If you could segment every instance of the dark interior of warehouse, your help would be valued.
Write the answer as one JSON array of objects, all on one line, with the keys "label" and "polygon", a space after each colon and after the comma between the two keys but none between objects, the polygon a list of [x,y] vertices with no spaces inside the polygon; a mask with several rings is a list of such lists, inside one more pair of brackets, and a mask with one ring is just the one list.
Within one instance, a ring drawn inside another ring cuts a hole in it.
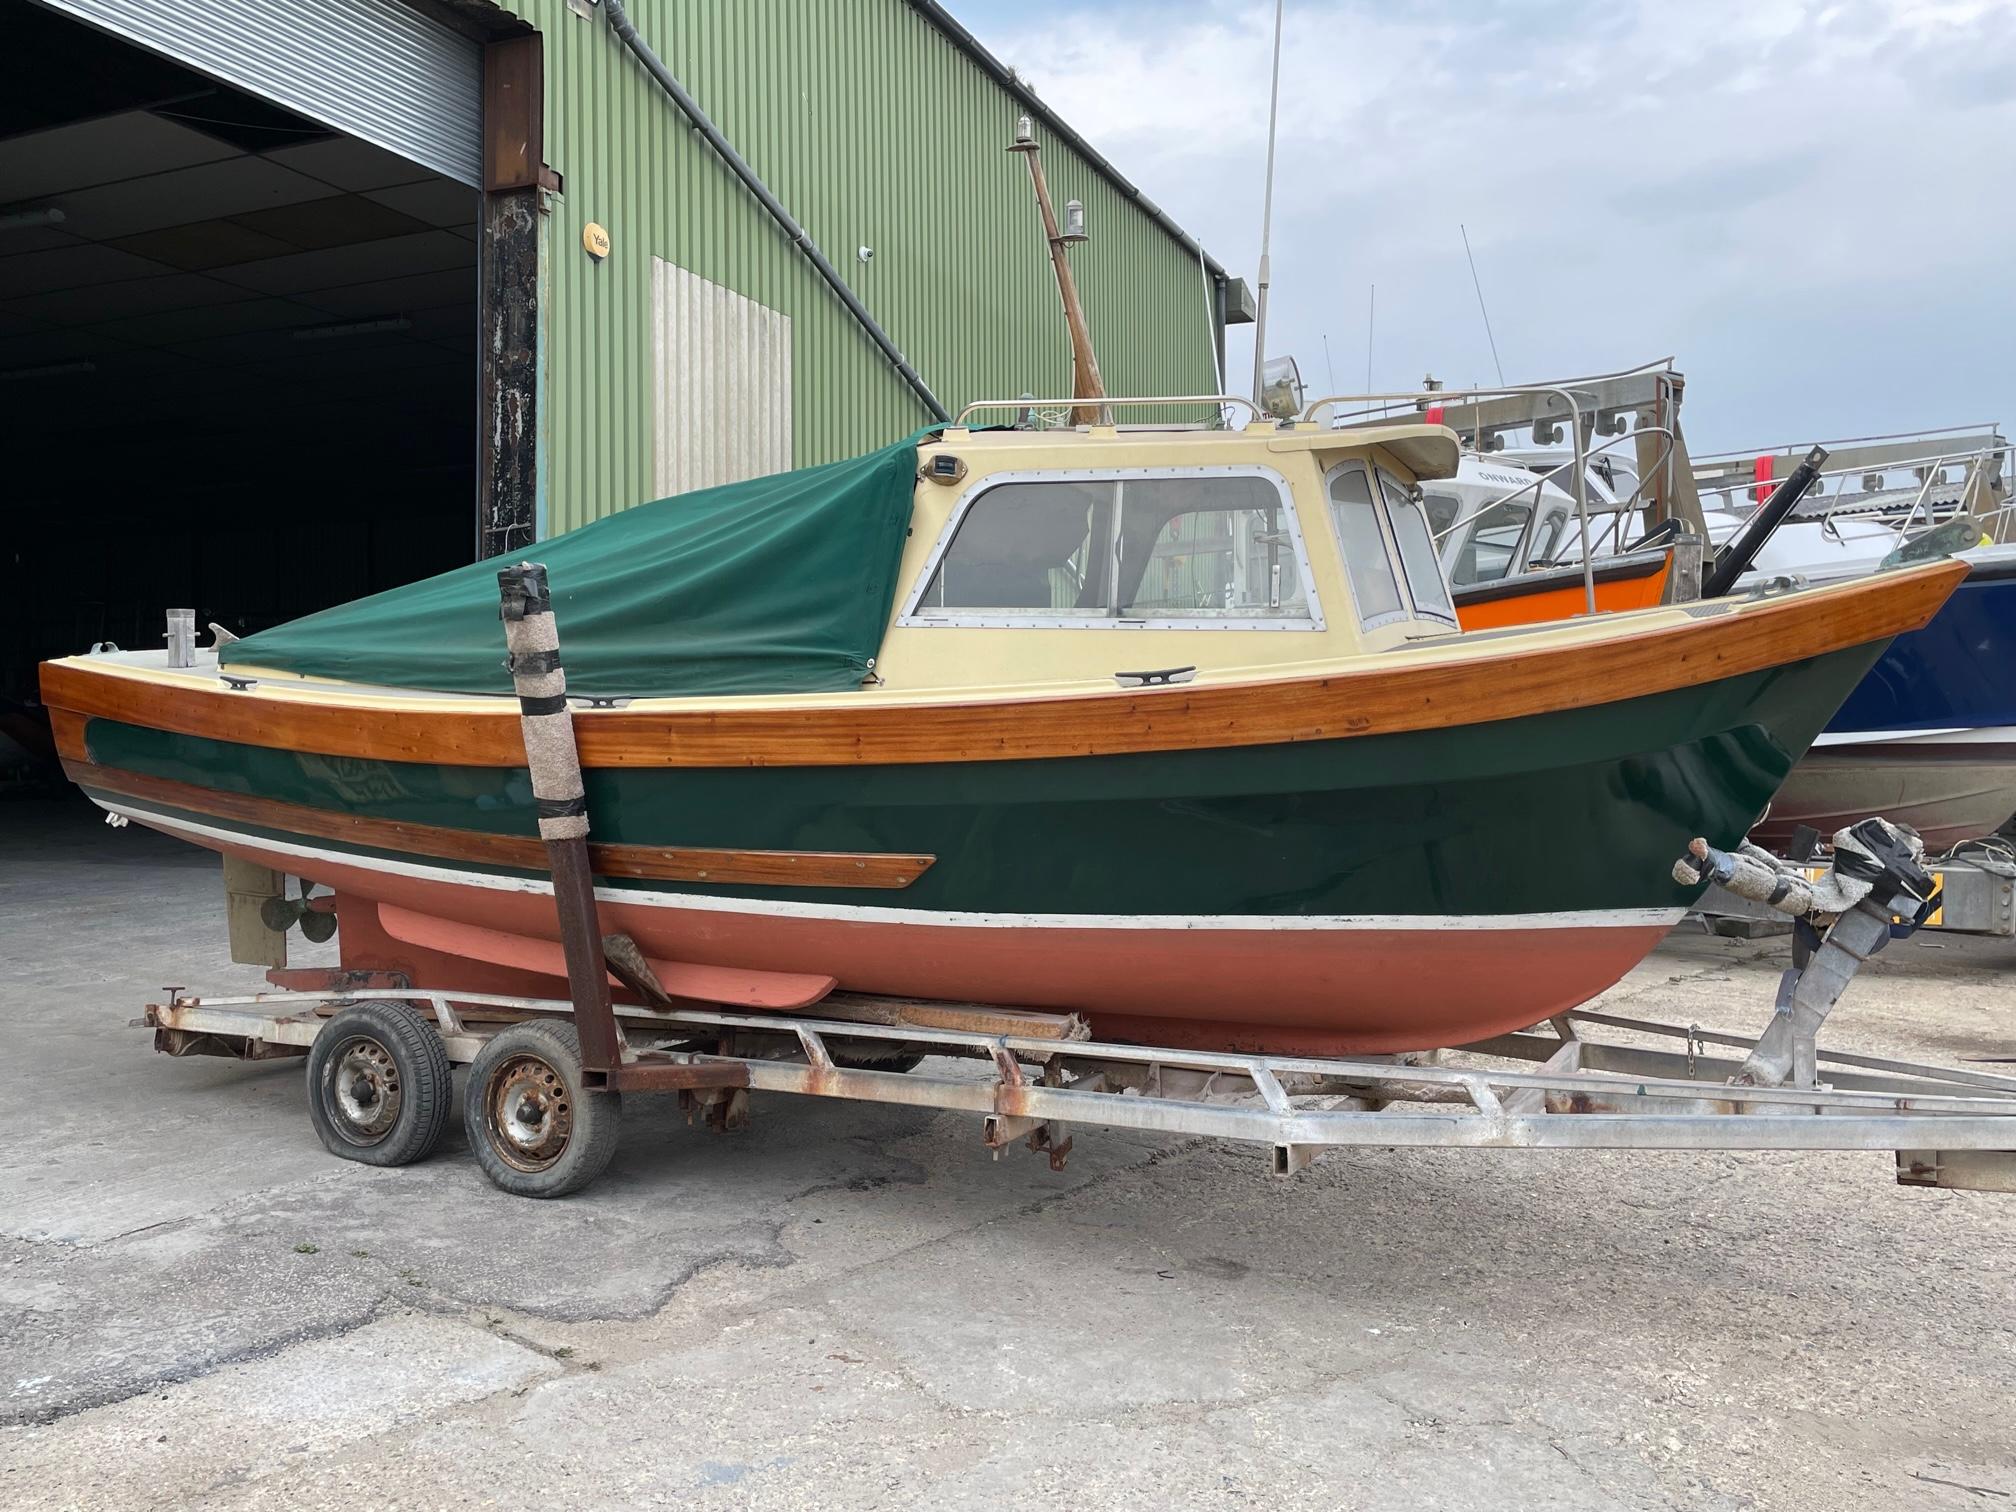
[{"label": "dark interior of warehouse", "polygon": [[122,40],[21,0],[0,3],[0,436],[5,436],[0,601],[0,781],[23,780],[37,746],[36,664],[108,640],[128,649],[160,646],[166,608],[185,607],[240,634],[466,561],[475,551],[477,192],[389,153],[216,82]]}]

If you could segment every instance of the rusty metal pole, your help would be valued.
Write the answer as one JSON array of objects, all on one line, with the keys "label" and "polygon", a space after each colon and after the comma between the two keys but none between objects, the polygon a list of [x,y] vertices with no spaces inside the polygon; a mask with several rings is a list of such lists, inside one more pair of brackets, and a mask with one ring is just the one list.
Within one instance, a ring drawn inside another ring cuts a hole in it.
[{"label": "rusty metal pole", "polygon": [[[1018,122],[1017,141],[1008,149],[1026,156],[1059,290],[1073,355],[1073,398],[1103,399],[1107,396],[1089,329],[1066,253],[1071,239],[1060,231],[1040,160],[1040,148],[1025,116]],[[1072,419],[1075,424],[1111,424],[1110,407],[1075,406]]]},{"label": "rusty metal pole", "polygon": [[566,684],[545,566],[527,562],[499,570],[498,579],[509,666],[520,705],[524,746],[537,808],[539,833],[546,846],[584,1072],[614,1073],[619,1065],[618,1036],[601,944],[587,839],[589,826],[582,773],[566,693]]}]

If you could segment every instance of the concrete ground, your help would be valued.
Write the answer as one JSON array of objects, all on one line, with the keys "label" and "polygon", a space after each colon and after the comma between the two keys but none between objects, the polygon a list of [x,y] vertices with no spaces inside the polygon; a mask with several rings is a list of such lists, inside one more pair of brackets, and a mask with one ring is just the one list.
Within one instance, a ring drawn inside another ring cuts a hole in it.
[{"label": "concrete ground", "polygon": [[[508,1199],[483,1181],[457,1133],[424,1165],[383,1172],[330,1159],[309,1130],[299,1065],[160,1058],[128,1021],[162,986],[251,989],[257,974],[226,962],[215,859],[73,805],[0,801],[0,1030],[9,1112],[0,1169],[0,1507],[179,1506],[890,1508],[1969,1508],[2016,1504],[2016,1197],[1898,1189],[1886,1155],[1640,1155],[1371,1151],[1333,1155],[1288,1184],[1270,1181],[1256,1149],[1083,1130],[1066,1174],[1019,1150],[991,1163],[970,1117],[772,1099],[733,1137],[686,1128],[669,1101],[634,1103],[614,1169],[592,1192],[552,1205]],[[2016,944],[1926,936],[1891,950],[1851,992],[1832,1044],[1929,1059],[2016,1054]],[[1607,997],[1624,1011],[1741,1029],[1762,1024],[1785,946],[1680,936]]]}]

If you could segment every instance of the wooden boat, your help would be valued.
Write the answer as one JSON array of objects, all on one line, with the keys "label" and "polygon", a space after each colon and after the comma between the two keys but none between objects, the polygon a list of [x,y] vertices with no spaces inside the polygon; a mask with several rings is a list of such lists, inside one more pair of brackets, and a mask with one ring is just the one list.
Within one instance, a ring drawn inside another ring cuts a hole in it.
[{"label": "wooden boat", "polygon": [[[1889,639],[1927,623],[1967,569],[1940,562],[1820,589],[1477,634],[1461,634],[1414,485],[1456,469],[1455,434],[1413,422],[1378,428],[946,430],[862,460],[879,482],[838,512],[819,503],[824,469],[658,502],[544,543],[586,782],[601,928],[632,935],[675,995],[756,1007],[799,1008],[837,985],[867,992],[1081,1010],[1100,1036],[1193,1046],[1341,1054],[1459,1043],[1530,1024],[1601,992],[1646,954],[1693,900],[1668,869],[1692,836],[1732,847]],[[488,566],[479,564],[167,667],[163,654],[107,653],[47,663],[42,685],[69,776],[113,814],[336,889],[344,965],[474,990],[512,982],[554,992],[563,967]]]}]

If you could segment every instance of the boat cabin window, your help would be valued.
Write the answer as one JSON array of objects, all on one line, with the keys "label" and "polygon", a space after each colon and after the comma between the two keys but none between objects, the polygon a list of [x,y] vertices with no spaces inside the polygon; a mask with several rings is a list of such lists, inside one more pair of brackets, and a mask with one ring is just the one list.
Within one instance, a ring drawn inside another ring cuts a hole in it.
[{"label": "boat cabin window", "polygon": [[1427,512],[1431,529],[1438,543],[1446,539],[1461,513],[1461,501],[1455,494],[1441,490],[1423,489],[1423,505]]},{"label": "boat cabin window", "polygon": [[1521,569],[1520,544],[1534,511],[1530,498],[1500,501],[1484,509],[1464,526],[1458,537],[1456,550],[1448,554],[1449,580],[1456,588],[1495,581]]},{"label": "boat cabin window", "polygon": [[1404,484],[1382,470],[1378,474],[1379,493],[1375,498],[1372,478],[1362,463],[1346,462],[1332,469],[1326,478],[1331,513],[1362,624],[1368,628],[1409,617],[1439,618],[1453,625],[1456,620],[1426,515]]},{"label": "boat cabin window", "polygon": [[1328,489],[1331,511],[1361,622],[1368,627],[1407,616],[1381,520],[1382,509],[1374,502],[1367,473],[1357,464],[1347,464],[1331,472]]},{"label": "boat cabin window", "polygon": [[[1536,528],[1528,556],[1529,564],[1536,567],[1559,564],[1571,518],[1567,508],[1557,506],[1547,511]],[[1575,559],[1581,559],[1577,550]]]},{"label": "boat cabin window", "polygon": [[1386,501],[1388,516],[1399,547],[1401,562],[1417,614],[1456,622],[1456,615],[1422,503],[1398,479],[1381,468],[1379,478]]},{"label": "boat cabin window", "polygon": [[966,502],[942,541],[904,618],[927,622],[1153,625],[1175,623],[1319,627],[1308,581],[1307,559],[1284,481],[1259,469],[1191,468],[1032,475],[991,483]]}]

